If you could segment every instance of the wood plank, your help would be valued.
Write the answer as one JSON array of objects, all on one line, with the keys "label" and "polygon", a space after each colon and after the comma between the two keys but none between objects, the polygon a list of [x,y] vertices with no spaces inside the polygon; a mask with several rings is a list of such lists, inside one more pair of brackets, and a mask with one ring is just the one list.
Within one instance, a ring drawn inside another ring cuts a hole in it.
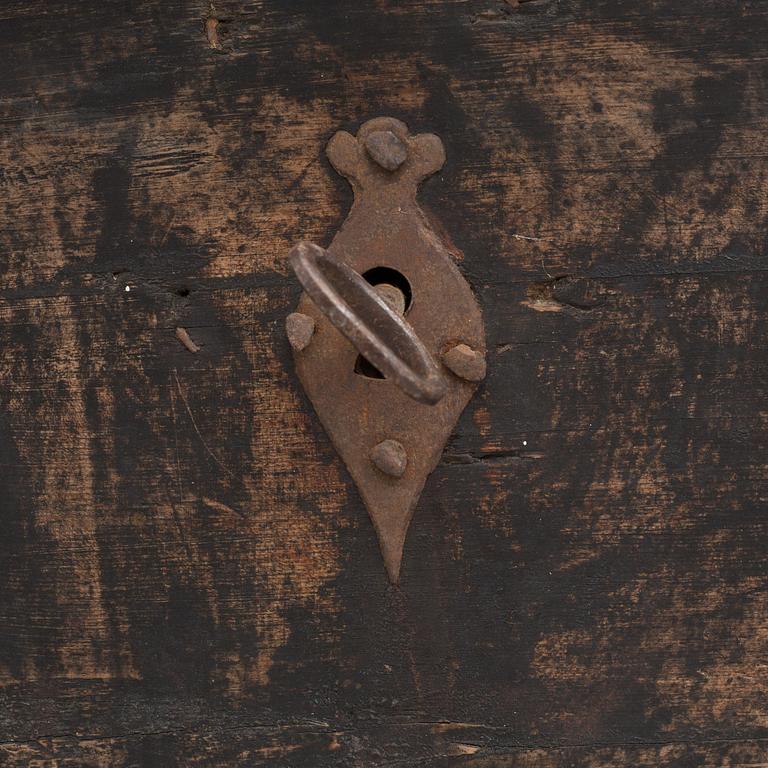
[{"label": "wood plank", "polygon": [[[455,0],[292,2],[245,0],[149,2],[6,0],[0,13],[0,545],[0,761],[13,766],[245,765],[318,766],[743,766],[767,764],[766,590],[768,227],[767,5],[758,1]],[[389,587],[363,506],[296,383],[281,323],[299,295],[284,258],[291,244],[303,237],[327,244],[347,211],[352,195],[322,155],[330,134],[384,113],[443,136],[449,154],[446,168],[424,186],[423,201],[465,256],[460,265],[482,303],[488,330],[490,372],[430,478],[409,535],[400,590]],[[182,345],[176,329],[183,328],[200,351]]]},{"label": "wood plank", "polygon": [[387,766],[417,766],[425,768],[612,768],[617,765],[629,765],[639,768],[679,768],[684,765],[699,768],[762,768],[767,764],[768,748],[765,741],[736,742],[633,744],[555,747],[495,747],[492,732],[466,724],[440,723],[388,728],[333,731],[318,723],[304,726],[250,727],[194,733],[165,732],[143,735],[135,734],[109,739],[62,737],[42,740],[34,743],[0,745],[0,754],[10,768],[33,765],[39,768],[125,768],[135,765],[179,765],[230,768],[280,765],[289,768],[312,765],[318,768],[363,764],[375,768]]}]

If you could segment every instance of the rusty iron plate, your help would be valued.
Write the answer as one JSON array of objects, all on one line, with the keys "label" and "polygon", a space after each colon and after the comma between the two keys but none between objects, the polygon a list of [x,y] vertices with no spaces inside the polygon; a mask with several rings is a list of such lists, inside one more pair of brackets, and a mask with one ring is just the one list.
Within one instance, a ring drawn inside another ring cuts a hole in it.
[{"label": "rusty iron plate", "polygon": [[[343,264],[372,284],[392,309],[383,311],[358,284],[346,297],[348,308],[339,307],[339,297],[327,290],[328,301],[315,301],[305,292],[287,323],[297,374],[325,429],[355,481],[375,527],[390,581],[398,582],[407,530],[425,481],[438,462],[444,446],[459,417],[485,373],[485,334],[480,310],[470,287],[455,265],[455,249],[450,249],[434,230],[416,201],[418,183],[441,168],[446,158],[441,140],[433,134],[410,135],[405,124],[392,118],[379,118],[363,123],[356,136],[340,130],[327,146],[327,154],[335,169],[350,181],[356,196],[350,214],[328,248],[332,262]],[[423,379],[431,376],[430,361],[441,367],[432,396],[418,401],[418,380],[410,391],[399,374],[407,364]],[[392,324],[399,293],[401,298],[406,339]],[[332,322],[351,307],[355,310],[351,326]],[[359,340],[375,336],[380,356]],[[304,282],[318,297],[315,271]],[[344,278],[354,283],[354,278],[335,274],[332,281],[337,289]],[[316,252],[312,269],[318,269],[323,255]],[[386,377],[371,364],[377,361]],[[416,345],[428,356],[422,360]]]}]

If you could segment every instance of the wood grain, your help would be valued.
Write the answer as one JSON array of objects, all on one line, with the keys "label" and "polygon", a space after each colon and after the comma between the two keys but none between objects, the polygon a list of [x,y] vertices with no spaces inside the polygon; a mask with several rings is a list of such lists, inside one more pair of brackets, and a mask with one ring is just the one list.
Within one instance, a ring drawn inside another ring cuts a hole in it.
[{"label": "wood grain", "polygon": [[[757,0],[613,0],[260,1],[60,2],[6,0],[0,6],[0,611],[0,764],[12,766],[470,766],[477,768],[644,766],[755,766],[768,764],[767,433],[768,233],[768,6]],[[282,323],[301,292],[284,261],[290,245],[304,237],[326,245],[344,218],[352,193],[324,159],[327,138],[377,115],[392,115],[444,139],[449,162],[424,188],[421,200],[465,256],[460,266],[484,307],[490,370],[425,488],[407,539],[400,589],[388,587],[370,520],[295,379]],[[178,340],[183,327],[199,352]]]}]

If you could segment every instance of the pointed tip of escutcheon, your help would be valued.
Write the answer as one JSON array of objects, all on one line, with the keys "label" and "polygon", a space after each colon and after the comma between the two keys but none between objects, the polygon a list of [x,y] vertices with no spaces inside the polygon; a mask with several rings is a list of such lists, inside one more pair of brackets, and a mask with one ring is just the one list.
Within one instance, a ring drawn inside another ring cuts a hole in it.
[{"label": "pointed tip of escutcheon", "polygon": [[392,584],[397,585],[399,581],[405,541],[405,531],[394,536],[391,535],[387,536],[379,532],[378,537],[382,555],[389,580]]},{"label": "pointed tip of escutcheon", "polygon": [[388,556],[384,553],[384,558],[385,566],[390,583],[394,585],[399,585],[400,572],[402,559],[402,547],[399,554],[392,553],[392,556]]}]

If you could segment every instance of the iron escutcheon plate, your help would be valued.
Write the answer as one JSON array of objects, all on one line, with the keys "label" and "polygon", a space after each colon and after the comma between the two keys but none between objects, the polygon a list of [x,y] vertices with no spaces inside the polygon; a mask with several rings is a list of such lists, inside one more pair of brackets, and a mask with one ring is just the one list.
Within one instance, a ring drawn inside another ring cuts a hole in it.
[{"label": "iron escutcheon plate", "polygon": [[406,533],[425,481],[438,462],[445,443],[482,376],[468,373],[450,362],[458,349],[476,356],[484,373],[485,337],[481,313],[471,289],[456,266],[451,251],[432,228],[416,201],[417,184],[441,168],[445,159],[442,142],[435,134],[409,135],[406,125],[392,118],[378,118],[362,124],[356,137],[341,130],[328,143],[327,154],[335,169],[349,180],[354,190],[353,208],[327,250],[361,275],[382,266],[405,276],[412,296],[404,317],[428,352],[442,367],[447,386],[445,394],[435,406],[415,401],[390,381],[356,372],[359,353],[304,292],[295,312],[314,320],[314,331],[306,344],[294,345],[296,372],[325,429],[357,485],[375,527],[390,581],[398,583]]}]

